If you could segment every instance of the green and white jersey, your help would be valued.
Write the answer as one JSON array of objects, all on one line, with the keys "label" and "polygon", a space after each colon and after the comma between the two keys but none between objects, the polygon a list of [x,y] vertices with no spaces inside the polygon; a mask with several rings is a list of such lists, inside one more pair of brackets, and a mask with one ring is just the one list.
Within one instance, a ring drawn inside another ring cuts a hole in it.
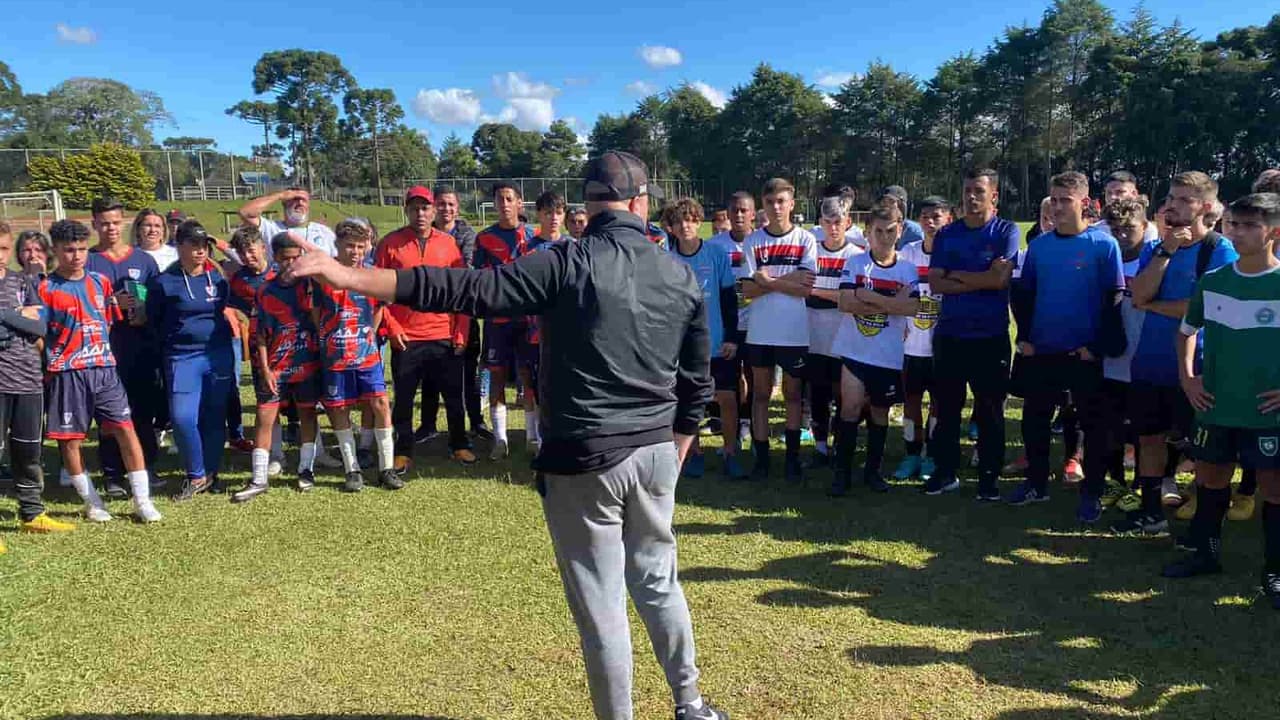
[{"label": "green and white jersey", "polygon": [[1260,393],[1280,388],[1280,268],[1253,275],[1244,274],[1234,263],[1213,270],[1202,277],[1189,300],[1188,310],[1182,325],[1182,334],[1190,335],[1202,328],[1204,332],[1203,375],[1205,389],[1215,397],[1212,409],[1196,414],[1200,422],[1224,427],[1263,429],[1280,427],[1280,412],[1264,414],[1257,411]]}]

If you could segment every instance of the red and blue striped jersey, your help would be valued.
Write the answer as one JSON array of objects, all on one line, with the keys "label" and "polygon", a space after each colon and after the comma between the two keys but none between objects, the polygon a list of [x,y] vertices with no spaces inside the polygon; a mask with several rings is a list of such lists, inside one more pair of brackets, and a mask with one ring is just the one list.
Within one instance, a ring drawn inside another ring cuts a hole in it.
[{"label": "red and blue striped jersey", "polygon": [[375,298],[348,290],[339,290],[316,282],[310,296],[310,302],[316,313],[322,351],[326,369],[334,371],[361,370],[378,365],[382,359],[375,331],[375,322],[381,303]]},{"label": "red and blue striped jersey", "polygon": [[109,338],[111,324],[122,320],[119,306],[108,303],[108,298],[114,293],[110,282],[105,276],[87,270],[85,276],[77,280],[67,279],[56,273],[50,274],[39,285],[39,295],[43,305],[42,314],[47,323],[45,346],[46,366],[49,372],[112,367],[116,365]]},{"label": "red and blue striped jersey", "polygon": [[285,286],[277,276],[264,284],[257,294],[257,316],[258,336],[265,341],[269,367],[276,373],[280,382],[296,382],[307,379],[320,370],[320,356],[316,329],[308,311],[310,286],[305,281]]},{"label": "red and blue striped jersey", "polygon": [[256,341],[256,334],[257,296],[258,292],[265,284],[276,276],[276,267],[269,265],[263,273],[254,273],[246,266],[241,267],[231,278],[229,284],[230,291],[227,304],[231,308],[244,314],[250,321],[250,344]]},{"label": "red and blue striped jersey", "polygon": [[[504,229],[495,224],[484,229],[477,236],[471,267],[478,269],[489,269],[510,263],[527,253],[536,233],[533,227],[522,223],[511,229]],[[511,318],[501,317],[490,317],[486,321],[500,324],[509,322]]]}]

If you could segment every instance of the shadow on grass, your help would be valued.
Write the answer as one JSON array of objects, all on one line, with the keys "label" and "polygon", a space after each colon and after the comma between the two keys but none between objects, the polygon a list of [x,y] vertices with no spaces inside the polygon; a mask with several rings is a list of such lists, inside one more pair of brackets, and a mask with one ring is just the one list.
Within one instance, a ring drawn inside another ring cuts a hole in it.
[{"label": "shadow on grass", "polygon": [[[775,588],[755,596],[760,605],[821,611],[855,608],[875,619],[915,627],[979,634],[961,649],[876,642],[847,649],[849,663],[879,668],[953,665],[969,669],[980,682],[1066,698],[1091,709],[1020,710],[997,716],[1003,719],[1114,717],[1156,713],[1170,717],[1274,717],[1280,690],[1256,668],[1280,666],[1280,614],[1259,602],[1255,573],[1261,562],[1256,523],[1227,523],[1226,575],[1174,582],[1159,577],[1160,564],[1178,557],[1167,538],[1120,538],[1099,531],[1119,516],[1108,512],[1097,530],[1086,532],[1074,522],[1076,489],[1053,484],[1054,502],[1025,508],[975,503],[973,485],[943,497],[923,497],[917,484],[895,484],[890,494],[874,494],[857,485],[848,497],[833,500],[823,494],[830,471],[810,471],[807,486],[786,486],[776,478],[767,483],[730,483],[713,476],[719,465],[713,462],[707,480],[680,483],[680,503],[739,512],[729,524],[693,523],[676,525],[677,536],[758,534],[780,542],[812,544],[812,552],[786,547],[756,567],[690,567],[681,569],[681,578],[690,583],[766,582]],[[902,455],[897,430],[892,432],[885,468]],[[1017,420],[1009,420],[1008,446],[1021,446]]]}]

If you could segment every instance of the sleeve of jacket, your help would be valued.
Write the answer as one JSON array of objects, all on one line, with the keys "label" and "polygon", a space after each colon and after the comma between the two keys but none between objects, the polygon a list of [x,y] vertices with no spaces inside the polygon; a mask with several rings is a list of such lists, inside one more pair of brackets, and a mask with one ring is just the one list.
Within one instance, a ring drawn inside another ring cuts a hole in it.
[{"label": "sleeve of jacket", "polygon": [[553,304],[557,296],[568,280],[571,269],[567,246],[523,256],[514,262],[484,270],[419,266],[397,271],[395,301],[418,311],[427,312],[459,313],[475,317],[533,315],[540,315]]},{"label": "sleeve of jacket", "polygon": [[[450,334],[455,348],[467,347],[471,321],[471,317],[463,313],[453,313],[450,317],[452,325]],[[466,249],[462,249],[451,267],[465,270],[471,265]],[[471,248],[474,249],[474,233],[469,233],[471,240]]]},{"label": "sleeve of jacket", "polygon": [[713,384],[710,375],[710,336],[708,328],[705,305],[699,295],[696,301],[693,314],[685,330],[679,356],[675,388],[677,404],[673,429],[676,434],[687,435],[696,435],[706,406],[713,398]]},{"label": "sleeve of jacket", "polygon": [[464,225],[460,228],[458,237],[459,247],[466,267],[471,267],[474,255],[476,244],[476,232],[468,225]]}]

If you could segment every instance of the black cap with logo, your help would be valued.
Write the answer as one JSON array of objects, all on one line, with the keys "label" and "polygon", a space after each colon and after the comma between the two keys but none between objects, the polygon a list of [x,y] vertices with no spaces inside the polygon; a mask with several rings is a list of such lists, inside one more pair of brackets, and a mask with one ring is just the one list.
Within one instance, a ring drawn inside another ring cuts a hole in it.
[{"label": "black cap with logo", "polygon": [[629,153],[618,151],[609,151],[589,161],[585,169],[584,186],[584,199],[590,202],[624,201],[646,194],[661,199],[663,195],[659,187],[649,185],[646,165],[641,159]]},{"label": "black cap with logo", "polygon": [[176,244],[191,243],[197,243],[214,244],[215,240],[207,232],[199,222],[195,220],[188,220],[181,223],[176,230],[174,237]]}]

